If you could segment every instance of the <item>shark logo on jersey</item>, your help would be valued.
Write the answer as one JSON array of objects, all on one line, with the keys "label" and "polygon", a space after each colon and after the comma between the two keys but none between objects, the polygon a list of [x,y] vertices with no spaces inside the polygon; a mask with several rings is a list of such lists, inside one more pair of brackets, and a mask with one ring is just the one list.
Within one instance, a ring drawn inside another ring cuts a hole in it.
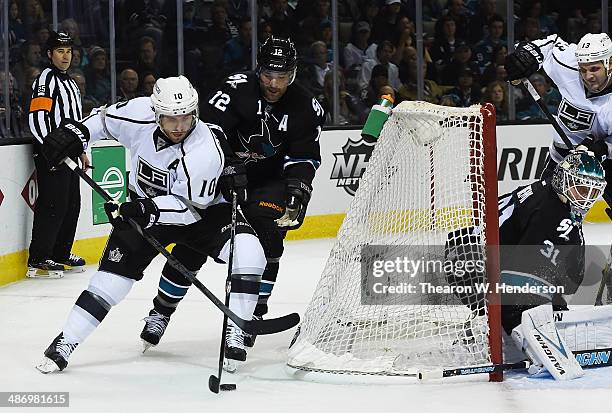
[{"label": "shark logo on jersey", "polygon": [[595,113],[590,111],[573,106],[572,104],[565,99],[563,99],[559,106],[558,117],[561,121],[570,131],[574,132],[587,131],[591,129],[595,117]]},{"label": "shark logo on jersey", "polygon": [[156,168],[139,157],[138,161],[137,180],[137,184],[145,194],[150,197],[165,195],[169,194],[169,171]]},{"label": "shark logo on jersey", "polygon": [[274,142],[272,134],[270,132],[268,125],[264,119],[260,119],[261,127],[259,131],[246,137],[239,130],[237,134],[242,145],[246,151],[242,152],[237,152],[237,155],[242,158],[246,158],[245,162],[256,161],[259,159],[264,159],[272,156],[276,154],[276,149],[281,145],[282,141]]}]

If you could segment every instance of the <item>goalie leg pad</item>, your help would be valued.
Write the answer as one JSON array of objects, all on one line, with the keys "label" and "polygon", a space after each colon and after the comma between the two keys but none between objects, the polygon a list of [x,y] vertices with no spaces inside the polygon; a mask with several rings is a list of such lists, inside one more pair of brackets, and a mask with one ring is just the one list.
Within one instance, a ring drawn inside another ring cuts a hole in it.
[{"label": "goalie leg pad", "polygon": [[513,330],[512,337],[515,342],[534,364],[529,373],[540,373],[539,365],[544,368],[557,380],[568,380],[582,376],[584,372],[556,328],[553,318],[552,306],[545,304],[523,312],[521,324]]},{"label": "goalie leg pad", "polygon": [[555,323],[560,335],[565,341],[568,347],[572,351],[578,351],[607,348],[612,348],[612,305],[598,306],[575,309],[554,313]]}]

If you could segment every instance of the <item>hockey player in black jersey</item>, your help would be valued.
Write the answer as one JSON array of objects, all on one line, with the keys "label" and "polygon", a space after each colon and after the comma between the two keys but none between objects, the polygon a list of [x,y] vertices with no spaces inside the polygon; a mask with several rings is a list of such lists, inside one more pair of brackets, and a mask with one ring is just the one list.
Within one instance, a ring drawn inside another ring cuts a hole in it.
[{"label": "hockey player in black jersey", "polygon": [[[311,195],[313,179],[320,162],[319,138],[324,120],[324,110],[316,99],[302,87],[294,83],[296,72],[296,49],[290,40],[271,37],[258,50],[257,71],[241,72],[230,75],[202,104],[201,117],[205,122],[217,125],[223,129],[227,137],[224,153],[237,172],[232,185],[240,195],[241,208],[248,221],[256,231],[264,249],[267,261],[254,317],[260,319],[268,312],[267,303],[275,283],[279,269],[279,262],[283,252],[283,240],[287,231],[299,228],[303,221]],[[184,279],[180,281],[182,293],[174,294],[163,286],[167,284],[162,277],[158,294],[153,301],[155,311],[170,315],[184,296],[189,285]],[[237,344],[252,347],[255,336],[245,336],[245,341]]]},{"label": "hockey player in black jersey", "polygon": [[[551,181],[541,180],[519,188],[499,198],[499,221],[501,282],[511,286],[534,285],[564,286],[565,294],[573,294],[581,283],[584,275],[584,241],[582,229],[582,219],[602,193],[606,185],[603,168],[593,155],[582,148],[573,151],[556,166]],[[508,335],[520,324],[522,311],[551,302],[556,309],[566,309],[566,303],[560,295],[547,296],[532,294],[502,294],[502,326]],[[459,230],[449,234],[446,249],[446,258],[453,260],[472,260],[483,254],[472,238],[477,235],[473,228]],[[451,273],[447,273],[449,283],[456,285],[472,285],[483,282],[486,274],[474,272],[468,277],[457,277]],[[480,294],[476,296],[462,296],[458,297],[478,315],[485,315],[485,296]]]},{"label": "hockey player in black jersey", "polygon": [[[116,139],[130,150],[132,173],[129,178],[130,201],[119,204],[107,203],[105,209],[114,227],[103,253],[98,270],[92,277],[88,286],[77,299],[60,333],[44,352],[45,358],[37,367],[43,374],[65,369],[72,351],[96,329],[112,308],[125,298],[134,283],[143,277],[143,272],[159,252],[126,222],[132,218],[164,246],[175,243],[171,254],[191,271],[197,272],[209,256],[217,261],[228,262],[232,208],[217,191],[217,182],[227,179],[233,172],[224,167],[224,156],[215,134],[220,132],[198,120],[198,95],[188,80],[181,76],[157,80],[152,97],[142,97],[96,109],[81,122],[67,123],[49,134],[43,143],[42,152],[51,165],[57,165],[67,156],[80,155],[85,144],[104,138]],[[232,270],[229,308],[242,319],[250,319],[256,306],[261,276],[265,267],[265,254],[250,225],[238,214]],[[147,318],[147,325],[152,329],[164,330],[169,318],[153,310]],[[237,337],[242,339],[242,332],[228,320],[226,347],[230,352]],[[165,280],[183,278],[179,272],[167,264],[162,271]],[[168,284],[177,295],[182,291],[178,285]]]}]

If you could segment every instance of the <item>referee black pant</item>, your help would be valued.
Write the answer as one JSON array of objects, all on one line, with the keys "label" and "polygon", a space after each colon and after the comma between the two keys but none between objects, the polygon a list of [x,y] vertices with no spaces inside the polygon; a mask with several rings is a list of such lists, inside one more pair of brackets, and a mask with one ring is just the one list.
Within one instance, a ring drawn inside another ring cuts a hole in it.
[{"label": "referee black pant", "polygon": [[74,240],[80,209],[80,184],[78,175],[72,172],[67,166],[63,164],[54,171],[50,171],[47,162],[41,155],[36,155],[34,159],[37,172],[38,196],[35,206],[32,233],[32,238],[29,251],[29,262],[38,262],[48,259],[59,261],[64,261],[69,257]]}]

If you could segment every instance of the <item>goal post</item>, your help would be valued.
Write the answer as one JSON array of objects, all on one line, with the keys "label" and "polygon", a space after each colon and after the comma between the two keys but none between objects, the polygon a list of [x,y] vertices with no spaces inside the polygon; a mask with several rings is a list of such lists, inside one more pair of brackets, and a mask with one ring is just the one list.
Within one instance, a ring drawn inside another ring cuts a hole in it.
[{"label": "goal post", "polygon": [[[291,368],[319,373],[388,376],[414,376],[423,369],[468,367],[501,362],[501,303],[493,285],[499,281],[499,247],[497,197],[497,171],[494,106],[488,104],[462,108],[443,107],[424,102],[402,102],[393,111],[382,131],[339,232],[311,301],[289,349],[287,365]],[[489,380],[501,381],[501,373],[492,373]],[[468,272],[467,262],[477,263]]]}]

